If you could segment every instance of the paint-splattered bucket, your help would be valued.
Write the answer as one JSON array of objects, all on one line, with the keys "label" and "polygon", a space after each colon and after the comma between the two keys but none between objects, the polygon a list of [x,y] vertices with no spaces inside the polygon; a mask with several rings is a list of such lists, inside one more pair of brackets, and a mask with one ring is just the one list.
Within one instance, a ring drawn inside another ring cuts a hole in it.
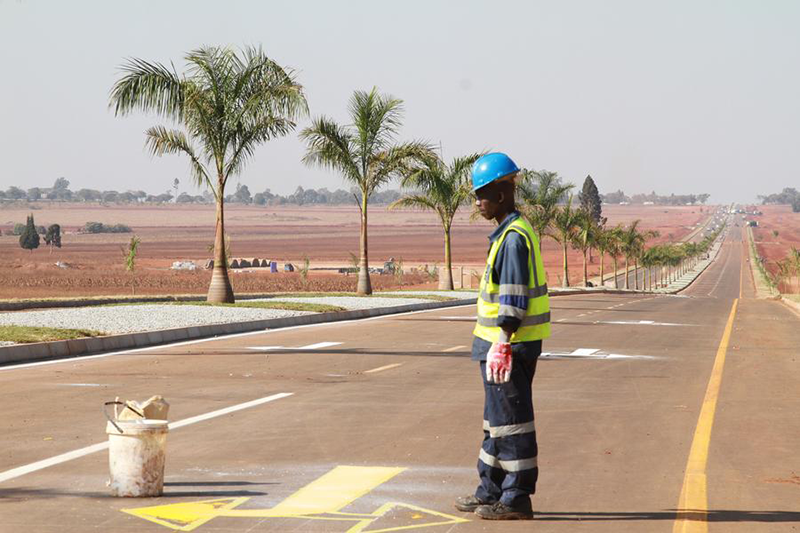
[{"label": "paint-splattered bucket", "polygon": [[[125,420],[112,419],[106,412],[109,423],[106,430],[109,435],[109,460],[110,476],[109,485],[112,496],[123,497],[150,497],[163,495],[163,485],[168,422],[164,420],[145,419]],[[107,406],[120,402],[107,402]]]}]

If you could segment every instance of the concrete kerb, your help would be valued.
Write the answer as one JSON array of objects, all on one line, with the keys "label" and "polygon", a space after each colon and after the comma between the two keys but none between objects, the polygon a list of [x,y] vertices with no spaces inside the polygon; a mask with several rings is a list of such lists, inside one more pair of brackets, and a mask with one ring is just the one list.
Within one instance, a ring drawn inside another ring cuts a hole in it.
[{"label": "concrete kerb", "polygon": [[304,315],[293,317],[208,325],[98,337],[16,345],[0,347],[0,364],[21,363],[51,359],[70,358],[104,352],[146,347],[175,342],[239,333],[329,322],[352,320],[416,311],[476,304],[476,298],[441,302],[438,301],[389,307]]}]

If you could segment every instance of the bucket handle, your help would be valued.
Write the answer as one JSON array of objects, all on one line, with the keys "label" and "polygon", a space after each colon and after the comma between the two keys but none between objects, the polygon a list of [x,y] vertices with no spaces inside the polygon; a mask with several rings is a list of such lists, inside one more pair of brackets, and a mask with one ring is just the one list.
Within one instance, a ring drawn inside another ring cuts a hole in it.
[{"label": "bucket handle", "polygon": [[129,405],[128,403],[119,401],[111,401],[105,402],[103,408],[103,412],[108,421],[118,430],[120,434],[124,434],[124,432],[116,423],[113,418],[109,415],[107,407],[110,405],[122,405],[134,412],[137,415],[144,418],[144,415]]}]

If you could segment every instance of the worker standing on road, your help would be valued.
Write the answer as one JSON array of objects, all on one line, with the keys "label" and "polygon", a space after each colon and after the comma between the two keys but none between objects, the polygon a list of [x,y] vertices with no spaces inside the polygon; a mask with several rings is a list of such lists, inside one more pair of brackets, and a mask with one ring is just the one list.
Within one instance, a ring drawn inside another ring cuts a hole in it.
[{"label": "worker standing on road", "polygon": [[485,273],[481,280],[471,358],[480,362],[485,395],[483,428],[484,437],[478,460],[479,485],[474,495],[456,498],[456,508],[465,512],[474,512],[483,519],[506,520],[533,518],[530,496],[534,493],[538,474],[537,457],[538,453],[532,399],[532,383],[543,340],[550,335],[550,315],[545,274],[537,237],[530,225],[515,208],[514,189],[519,167],[504,153],[490,153],[477,160],[472,170],[472,183],[477,205],[483,218],[496,221],[498,226],[489,237],[490,245]]}]

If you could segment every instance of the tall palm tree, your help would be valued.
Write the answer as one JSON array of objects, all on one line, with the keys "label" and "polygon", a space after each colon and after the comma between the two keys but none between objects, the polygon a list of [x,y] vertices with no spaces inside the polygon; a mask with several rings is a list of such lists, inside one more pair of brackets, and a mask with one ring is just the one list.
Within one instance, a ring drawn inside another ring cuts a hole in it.
[{"label": "tall palm tree", "polygon": [[230,177],[238,174],[253,155],[258,145],[276,137],[282,137],[295,129],[295,119],[307,113],[307,105],[302,86],[298,84],[292,71],[281,66],[265,55],[260,48],[247,47],[239,52],[223,47],[203,47],[186,54],[187,71],[180,75],[171,67],[138,59],[131,59],[121,66],[124,74],[112,87],[110,105],[116,115],[126,115],[136,111],[156,113],[178,127],[153,126],[146,131],[146,146],[153,155],[177,154],[189,157],[192,176],[198,186],[208,186],[216,199],[216,218],[213,272],[207,298],[211,302],[234,302],[234,296],[227,269],[227,258],[225,254],[224,215],[225,188]]},{"label": "tall palm tree", "polygon": [[563,253],[563,278],[562,285],[569,288],[568,255],[568,247],[574,240],[577,233],[580,216],[580,210],[572,208],[573,196],[570,195],[566,204],[557,209],[548,233],[549,236],[561,244]]},{"label": "tall palm tree", "polygon": [[460,207],[465,204],[470,197],[471,189],[469,185],[469,178],[472,166],[481,154],[474,154],[454,159],[449,166],[433,153],[430,157],[425,158],[419,165],[411,169],[402,181],[402,186],[412,188],[410,193],[388,206],[392,209],[400,207],[415,207],[436,212],[440,219],[444,231],[445,261],[444,269],[439,279],[439,290],[453,290],[451,246],[451,228],[454,216]]},{"label": "tall palm tree", "polygon": [[542,243],[557,213],[558,205],[570,191],[574,188],[574,184],[563,184],[557,173],[544,170],[540,171],[534,171],[523,169],[520,173],[520,179],[518,183],[518,191],[521,202],[519,207],[522,215],[531,225],[539,238],[540,251]]},{"label": "tall palm tree", "polygon": [[[625,257],[625,289],[630,289],[629,280],[630,276],[629,271],[629,266],[631,259],[635,257],[639,253],[644,242],[642,233],[638,231],[638,226],[641,221],[637,219],[630,223],[623,231],[621,235],[622,241],[622,250]],[[634,276],[635,288],[638,288],[637,272],[634,270]]]},{"label": "tall palm tree", "polygon": [[623,255],[622,242],[622,235],[624,228],[619,224],[613,228],[604,231],[603,245],[606,252],[611,256],[613,263],[615,288],[619,289],[618,266],[618,259]]},{"label": "tall palm tree", "polygon": [[359,206],[361,219],[359,272],[357,292],[363,295],[372,294],[372,289],[368,269],[368,201],[372,193],[391,180],[404,176],[415,162],[430,156],[430,147],[425,143],[416,141],[396,144],[395,139],[400,128],[403,110],[402,101],[391,96],[379,94],[376,87],[369,92],[355,91],[349,102],[349,113],[352,121],[351,125],[343,126],[324,116],[315,118],[310,126],[301,132],[300,137],[307,142],[307,151],[303,161],[308,165],[314,165],[340,172],[346,180],[350,181],[358,187],[359,193],[356,198]]}]

